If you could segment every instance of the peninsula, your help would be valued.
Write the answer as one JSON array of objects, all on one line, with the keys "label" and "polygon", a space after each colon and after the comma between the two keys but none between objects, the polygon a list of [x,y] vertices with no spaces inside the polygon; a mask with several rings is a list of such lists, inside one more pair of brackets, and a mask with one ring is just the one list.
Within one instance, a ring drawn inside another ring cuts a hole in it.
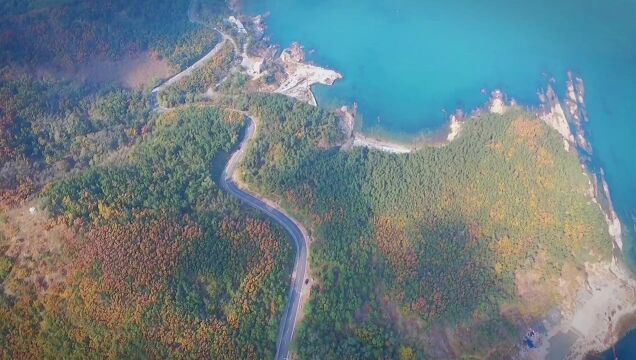
[{"label": "peninsula", "polygon": [[[32,3],[5,5],[0,27],[8,35],[0,41],[0,161],[0,358],[134,357],[238,359],[387,358],[582,359],[608,349],[634,325],[636,281],[622,259],[626,239],[602,168],[595,162],[586,124],[589,120],[584,77],[568,71],[564,85],[549,78],[537,93],[538,105],[525,107],[500,90],[483,91],[488,102],[476,109],[451,111],[442,130],[410,141],[390,141],[359,124],[364,105],[355,103],[329,108],[319,105],[311,87],[336,85],[350,74],[310,63],[300,42],[283,49],[267,36],[267,17],[243,15],[238,2],[185,0]],[[160,79],[87,79],[84,69],[100,64],[121,64],[131,57]]]}]

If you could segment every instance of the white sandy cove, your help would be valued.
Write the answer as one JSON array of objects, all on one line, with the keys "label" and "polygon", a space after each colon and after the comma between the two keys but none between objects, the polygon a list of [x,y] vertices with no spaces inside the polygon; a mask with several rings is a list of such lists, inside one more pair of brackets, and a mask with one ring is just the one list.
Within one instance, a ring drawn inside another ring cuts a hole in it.
[{"label": "white sandy cove", "polygon": [[366,147],[372,149],[379,150],[391,153],[403,154],[412,152],[414,150],[410,147],[397,143],[389,142],[385,140],[369,137],[362,134],[355,132],[353,139],[353,146],[362,147]]},{"label": "white sandy cove", "polygon": [[[548,111],[538,115],[546,124],[559,132],[563,137],[566,150],[570,149],[570,142],[574,142],[574,137],[570,130],[565,114],[555,94],[549,86],[548,89],[549,106]],[[353,139],[353,146],[366,147],[372,149],[393,153],[410,153],[418,150],[419,147],[414,144],[406,144],[370,137],[354,130],[352,135]],[[503,114],[515,106],[514,103],[506,104],[504,95],[499,89],[492,92],[490,102],[485,106],[489,112],[495,114]],[[446,145],[456,139],[460,135],[465,120],[459,119],[456,115],[452,115],[449,120],[446,142],[440,145]],[[347,108],[343,108],[342,112],[348,112]],[[346,114],[350,117],[354,115]]]},{"label": "white sandy cove", "polygon": [[[365,147],[371,149],[398,154],[402,154],[411,153],[417,151],[421,146],[414,144],[407,144],[380,139],[369,136],[356,131],[353,131],[352,135],[353,141],[352,145],[356,147]],[[457,119],[455,116],[451,116],[448,133],[445,142],[437,144],[441,146],[446,145],[458,137],[461,131],[463,123],[462,121]]]},{"label": "white sandy cove", "polygon": [[[361,147],[399,154],[411,153],[416,151],[423,146],[429,146],[418,144],[408,144],[390,141],[376,138],[365,135],[357,131],[352,131],[353,146]],[[458,137],[461,133],[463,126],[465,120],[460,119],[457,115],[452,115],[449,120],[448,127],[448,131],[445,142],[436,143],[436,146],[442,146],[447,145]],[[491,100],[488,106],[488,110],[492,113],[502,114],[510,108],[505,103],[501,92],[497,90],[493,92]],[[354,117],[349,113],[347,107],[340,111],[345,113],[345,116]]]}]

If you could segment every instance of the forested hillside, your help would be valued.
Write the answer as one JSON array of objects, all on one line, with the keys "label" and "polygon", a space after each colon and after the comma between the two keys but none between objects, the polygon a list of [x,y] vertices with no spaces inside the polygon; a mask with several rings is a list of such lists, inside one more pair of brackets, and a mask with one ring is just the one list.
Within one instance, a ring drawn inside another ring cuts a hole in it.
[{"label": "forested hillside", "polygon": [[[95,354],[107,357],[154,357],[273,358],[280,319],[286,298],[291,262],[291,246],[284,232],[256,214],[244,209],[217,186],[211,171],[212,164],[225,161],[225,156],[238,141],[243,122],[243,117],[210,108],[187,108],[161,117],[152,132],[133,148],[126,160],[113,164],[96,166],[49,187],[42,196],[52,213],[47,228],[64,229],[62,236],[45,240],[62,243],[49,251],[31,255],[28,259],[3,256],[1,267],[5,290],[0,295],[0,358],[47,358],[90,357]],[[3,240],[5,249],[14,247]],[[18,237],[25,230],[15,229]]]},{"label": "forested hillside", "polygon": [[[150,96],[141,88],[120,87],[120,81],[96,82],[91,80],[90,75],[105,72],[104,65],[122,58],[142,56],[147,50],[178,68],[182,68],[196,61],[218,43],[218,33],[212,29],[214,21],[226,13],[225,3],[220,0],[204,0],[193,3],[189,0],[169,1],[124,1],[118,0],[96,1],[34,0],[30,1],[7,1],[2,3],[3,11],[0,18],[0,198],[3,204],[14,204],[25,199],[53,179],[75,170],[84,169],[109,157],[112,152],[131,143],[147,130],[146,125],[153,117],[150,111]],[[206,12],[210,27],[192,22],[188,15],[190,9]],[[76,74],[77,69],[90,68],[86,81]],[[143,79],[146,84],[157,79]]]},{"label": "forested hillside", "polygon": [[201,67],[195,70],[190,76],[183,79],[163,91],[158,95],[158,99],[162,106],[172,107],[197,101],[201,94],[205,93],[208,88],[218,84],[229,75],[230,66],[235,59],[236,54],[232,45],[227,41],[220,49],[220,51]]},{"label": "forested hillside", "polygon": [[[0,4],[0,359],[125,358],[213,358],[218,359],[273,358],[281,316],[285,306],[291,270],[292,246],[285,232],[256,212],[248,210],[220,189],[217,182],[229,152],[238,144],[245,121],[239,113],[204,106],[182,107],[161,115],[154,111],[148,85],[157,79],[145,79],[145,87],[125,87],[116,82],[93,81],[76,75],[77,69],[89,65],[104,73],[100,65],[146,54],[170,63],[173,68],[182,68],[199,59],[219,41],[217,32],[188,18],[190,9],[212,23],[226,13],[225,2],[214,0],[191,1],[99,1],[36,0],[30,1],[5,1]],[[183,93],[203,90],[224,74],[216,67],[184,88]],[[170,105],[186,103],[181,98]],[[225,56],[232,62],[231,50]]]},{"label": "forested hillside", "polygon": [[15,203],[25,199],[43,183],[72,169],[82,169],[94,163],[110,152],[132,142],[140,135],[151,117],[149,97],[141,91],[111,87],[99,87],[48,78],[37,78],[29,74],[7,71],[0,74],[0,157],[3,169],[0,173],[0,198],[7,203]]},{"label": "forested hillside", "polygon": [[399,155],[342,146],[346,141],[336,115],[282,96],[251,94],[247,74],[236,71],[240,56],[229,41],[206,63],[155,96],[149,90],[166,72],[154,72],[136,86],[113,80],[91,81],[90,76],[135,59],[158,65],[169,74],[195,62],[218,43],[217,20],[227,14],[225,0],[143,0],[139,1],[11,0],[0,3],[0,358],[173,358],[272,359],[291,278],[293,251],[287,234],[263,216],[242,206],[217,185],[230,151],[237,146],[245,126],[244,113],[253,114],[259,129],[239,170],[241,179],[250,189],[281,203],[311,231],[311,298],[295,334],[296,353],[303,359],[416,358],[507,358],[516,351],[523,333],[556,304],[575,297],[586,262],[610,258],[610,242],[602,214],[590,195],[590,183],[575,154],[564,149],[560,135],[526,112],[512,111],[503,116],[486,114],[465,124],[460,137],[448,146]]},{"label": "forested hillside", "polygon": [[591,200],[588,181],[575,154],[566,152],[559,135],[533,116],[516,110],[503,116],[488,114],[467,122],[460,138],[443,148],[428,148],[405,156],[357,148],[345,152],[329,146],[338,130],[334,116],[278,97],[257,97],[250,102],[251,111],[261,119],[260,134],[249,151],[243,169],[245,180],[263,192],[276,194],[291,210],[306,219],[314,229],[311,263],[315,281],[307,314],[298,335],[297,344],[301,358],[450,358],[459,354],[502,359],[516,352],[526,328],[566,296],[573,296],[571,288],[585,261],[610,258],[611,244],[600,209]]},{"label": "forested hillside", "polygon": [[[0,63],[24,66],[62,68],[73,68],[92,59],[116,59],[144,50],[153,50],[179,68],[197,60],[200,53],[212,48],[217,34],[211,27],[203,27],[190,21],[187,14],[192,0],[159,1],[145,0],[136,1],[118,0],[88,1],[56,0],[32,0],[28,1],[4,1],[0,6]],[[204,0],[199,3],[209,13],[221,16],[226,10],[224,0]]]}]

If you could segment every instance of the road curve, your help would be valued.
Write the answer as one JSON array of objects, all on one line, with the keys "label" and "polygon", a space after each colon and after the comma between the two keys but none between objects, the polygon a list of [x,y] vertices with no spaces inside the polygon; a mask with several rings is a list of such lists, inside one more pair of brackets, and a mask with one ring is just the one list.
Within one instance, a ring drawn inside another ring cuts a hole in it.
[{"label": "road curve", "polygon": [[[307,276],[309,236],[304,227],[276,204],[251,192],[241,189],[234,179],[236,169],[244,155],[247,145],[255,135],[255,118],[247,116],[247,125],[244,136],[238,149],[231,156],[222,174],[220,182],[221,187],[247,205],[261,211],[281,225],[292,237],[296,250],[294,266],[291,279],[292,285],[289,291],[288,300],[280,325],[275,360],[285,360],[289,358],[289,350],[295,329],[296,321],[301,305],[301,297],[305,280]],[[158,94],[181,79],[191,75],[193,71],[200,67],[215,55],[228,40],[238,50],[237,45],[232,38],[217,29],[214,29],[222,35],[222,41],[195,63],[151,90],[151,99],[153,110],[157,112],[165,112],[172,109],[162,107],[158,101]],[[188,15],[192,22],[199,22],[189,10]]]},{"label": "road curve", "polygon": [[151,90],[151,98],[152,104],[157,112],[164,112],[170,109],[161,106],[158,101],[158,97],[159,93],[176,83],[182,79],[190,76],[194,71],[202,66],[218,53],[226,42],[231,40],[233,42],[228,36],[221,32],[218,32],[221,34],[222,40],[218,43],[207,53],[203,57],[187,68],[173,76],[158,86]]},{"label": "road curve", "polygon": [[308,252],[309,236],[303,226],[277,205],[247,190],[241,189],[235,180],[236,168],[244,156],[247,146],[255,134],[255,121],[247,116],[247,125],[244,136],[238,149],[231,156],[220,179],[221,187],[247,205],[261,211],[284,227],[287,232],[292,236],[296,249],[294,268],[292,275],[292,285],[289,292],[289,298],[281,322],[277,344],[276,360],[288,360],[290,347],[301,302],[301,297],[308,267]]}]

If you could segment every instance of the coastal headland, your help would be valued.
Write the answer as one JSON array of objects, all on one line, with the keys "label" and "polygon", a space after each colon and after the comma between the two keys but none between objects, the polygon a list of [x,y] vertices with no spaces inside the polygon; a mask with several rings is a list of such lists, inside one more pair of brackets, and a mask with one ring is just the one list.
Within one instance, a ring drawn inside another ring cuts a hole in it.
[{"label": "coastal headland", "polygon": [[497,1],[448,3],[260,1],[253,8],[244,0],[147,0],[127,2],[8,2],[0,24],[5,31],[0,74],[0,204],[0,358],[80,358],[351,359],[628,359],[636,337],[636,279],[631,268],[634,191],[629,191],[635,168],[623,161],[633,152],[626,135],[636,131],[626,120],[636,88],[624,81],[632,71],[604,68],[634,54],[627,45],[595,55],[634,31],[617,12],[606,32],[577,27],[576,37],[560,26],[584,13],[605,14],[605,6],[549,4],[558,19],[529,16],[536,1],[494,6]]},{"label": "coastal headland", "polygon": [[[630,326],[624,323],[636,313],[636,281],[622,259],[623,240],[620,221],[613,207],[610,192],[604,177],[603,169],[592,168],[590,157],[593,151],[585,133],[585,122],[589,121],[585,101],[585,85],[583,79],[569,72],[566,87],[566,99],[557,98],[554,82],[547,82],[545,89],[538,92],[539,107],[524,109],[531,112],[561,135],[565,151],[575,151],[581,160],[582,171],[588,176],[590,185],[589,196],[602,210],[613,242],[609,245],[615,250],[611,262],[585,264],[583,275],[568,283],[564,282],[564,288],[576,283],[575,290],[570,289],[562,302],[531,328],[533,348],[520,347],[520,357],[534,359],[566,357],[576,359],[605,350],[618,340]],[[263,39],[264,29],[261,18],[250,18],[240,17],[230,22],[235,26],[237,32],[245,32],[249,39],[238,40],[250,44],[242,54],[242,71],[255,82],[249,87],[255,92],[279,93],[314,106],[318,105],[310,87],[315,84],[331,85],[343,76],[339,73],[304,62],[304,54],[301,46],[296,44],[278,54],[277,47]],[[467,114],[459,111],[450,116],[443,135],[420,139],[415,142],[397,142],[366,134],[356,127],[357,106],[343,107],[333,110],[341,120],[341,127],[347,138],[341,149],[347,150],[353,147],[362,147],[397,154],[413,153],[424,147],[441,147],[447,145],[461,136],[462,128],[467,121],[478,121],[480,114],[487,113],[503,114],[522,107],[513,100],[508,102],[506,94],[499,90],[493,90],[489,101],[486,105]],[[269,83],[261,80],[265,78],[275,79]]]}]

